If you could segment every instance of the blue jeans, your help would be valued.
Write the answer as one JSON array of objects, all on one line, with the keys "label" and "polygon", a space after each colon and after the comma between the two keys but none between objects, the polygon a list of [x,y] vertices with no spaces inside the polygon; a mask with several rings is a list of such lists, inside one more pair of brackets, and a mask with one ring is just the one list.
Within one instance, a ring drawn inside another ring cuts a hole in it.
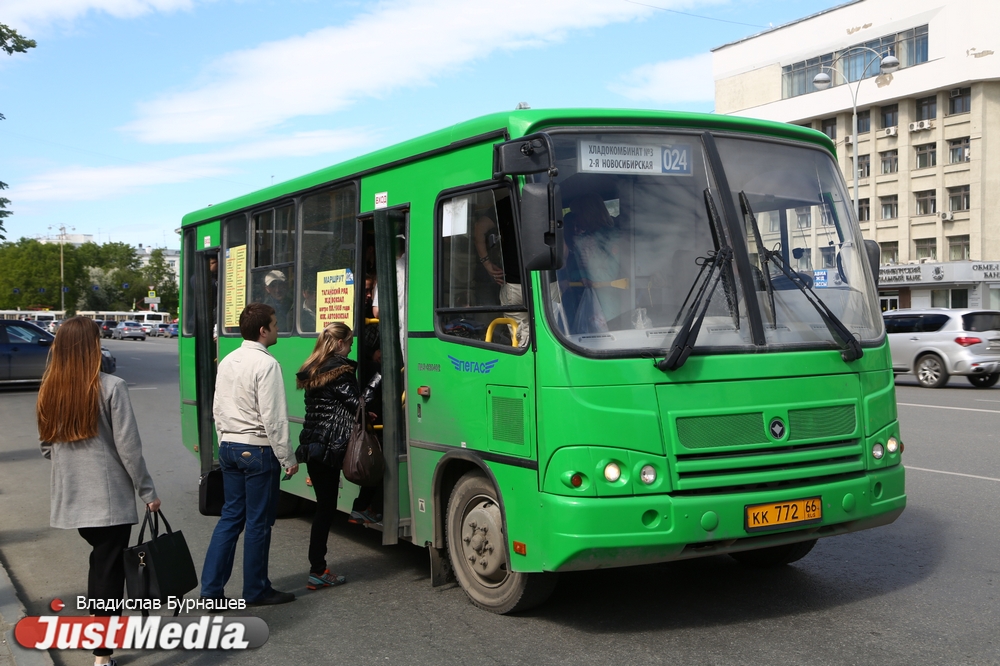
[{"label": "blue jeans", "polygon": [[201,597],[220,598],[224,596],[224,588],[232,573],[237,542],[245,524],[242,598],[250,602],[258,601],[273,591],[268,575],[268,560],[272,527],[275,521],[279,489],[280,464],[269,446],[258,446],[222,441],[219,448],[219,461],[223,473],[225,502],[206,554],[202,577]]}]

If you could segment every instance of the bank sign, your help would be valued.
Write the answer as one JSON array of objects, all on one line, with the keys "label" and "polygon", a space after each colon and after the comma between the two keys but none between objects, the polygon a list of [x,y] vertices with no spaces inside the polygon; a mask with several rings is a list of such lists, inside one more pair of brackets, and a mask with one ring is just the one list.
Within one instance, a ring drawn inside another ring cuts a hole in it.
[{"label": "bank sign", "polygon": [[946,262],[881,266],[879,270],[879,286],[894,285],[931,285],[938,283],[1000,281],[1000,263],[972,262]]}]

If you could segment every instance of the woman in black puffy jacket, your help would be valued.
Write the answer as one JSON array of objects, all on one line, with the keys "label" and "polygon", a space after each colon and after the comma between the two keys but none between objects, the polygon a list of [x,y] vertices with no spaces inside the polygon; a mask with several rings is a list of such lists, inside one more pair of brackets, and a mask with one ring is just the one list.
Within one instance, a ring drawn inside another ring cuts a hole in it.
[{"label": "woman in black puffy jacket", "polygon": [[[332,323],[319,334],[314,350],[296,375],[298,389],[305,389],[305,417],[296,452],[297,461],[306,465],[316,497],[317,505],[311,531],[309,550],[310,572],[306,588],[312,590],[346,583],[345,576],[331,573],[326,565],[327,539],[335,512],[341,468],[349,439],[356,421],[361,396],[356,376],[356,363],[347,358],[354,342],[351,328],[341,323]],[[381,381],[381,375],[376,373],[366,389],[364,399],[368,402]]]}]

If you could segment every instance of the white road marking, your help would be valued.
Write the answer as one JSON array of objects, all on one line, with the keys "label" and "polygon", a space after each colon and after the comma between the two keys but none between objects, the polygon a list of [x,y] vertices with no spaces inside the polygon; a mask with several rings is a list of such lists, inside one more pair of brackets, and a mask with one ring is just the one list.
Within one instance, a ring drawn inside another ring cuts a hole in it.
[{"label": "white road marking", "polygon": [[975,475],[953,472],[915,467],[909,465],[905,465],[906,470],[914,470],[958,476],[970,478],[1000,482],[1000,478],[995,478]]},{"label": "white road marking", "polygon": [[990,410],[970,408],[956,407],[909,403],[896,403],[901,406],[908,406],[924,408],[946,409],[964,411],[968,411],[990,413],[1000,414],[1000,410]]},{"label": "white road marking", "polygon": [[1000,403],[1000,400],[993,400],[981,399],[977,399],[975,400],[981,402]]}]

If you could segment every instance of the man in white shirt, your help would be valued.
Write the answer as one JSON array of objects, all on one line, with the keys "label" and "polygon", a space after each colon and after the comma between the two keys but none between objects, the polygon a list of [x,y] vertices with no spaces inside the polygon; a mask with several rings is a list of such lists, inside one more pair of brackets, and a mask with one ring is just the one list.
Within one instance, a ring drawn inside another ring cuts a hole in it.
[{"label": "man in white shirt", "polygon": [[287,409],[280,365],[266,350],[277,342],[278,328],[274,307],[261,303],[250,303],[241,313],[239,321],[243,344],[219,362],[213,410],[219,441],[219,458],[224,480],[225,503],[208,548],[202,575],[201,597],[223,600],[225,584],[231,576],[237,542],[245,525],[243,572],[243,598],[251,605],[268,605],[286,603],[295,600],[295,594],[274,590],[268,577],[268,562],[271,533],[276,516],[281,468],[290,476],[299,470],[289,444]]}]

